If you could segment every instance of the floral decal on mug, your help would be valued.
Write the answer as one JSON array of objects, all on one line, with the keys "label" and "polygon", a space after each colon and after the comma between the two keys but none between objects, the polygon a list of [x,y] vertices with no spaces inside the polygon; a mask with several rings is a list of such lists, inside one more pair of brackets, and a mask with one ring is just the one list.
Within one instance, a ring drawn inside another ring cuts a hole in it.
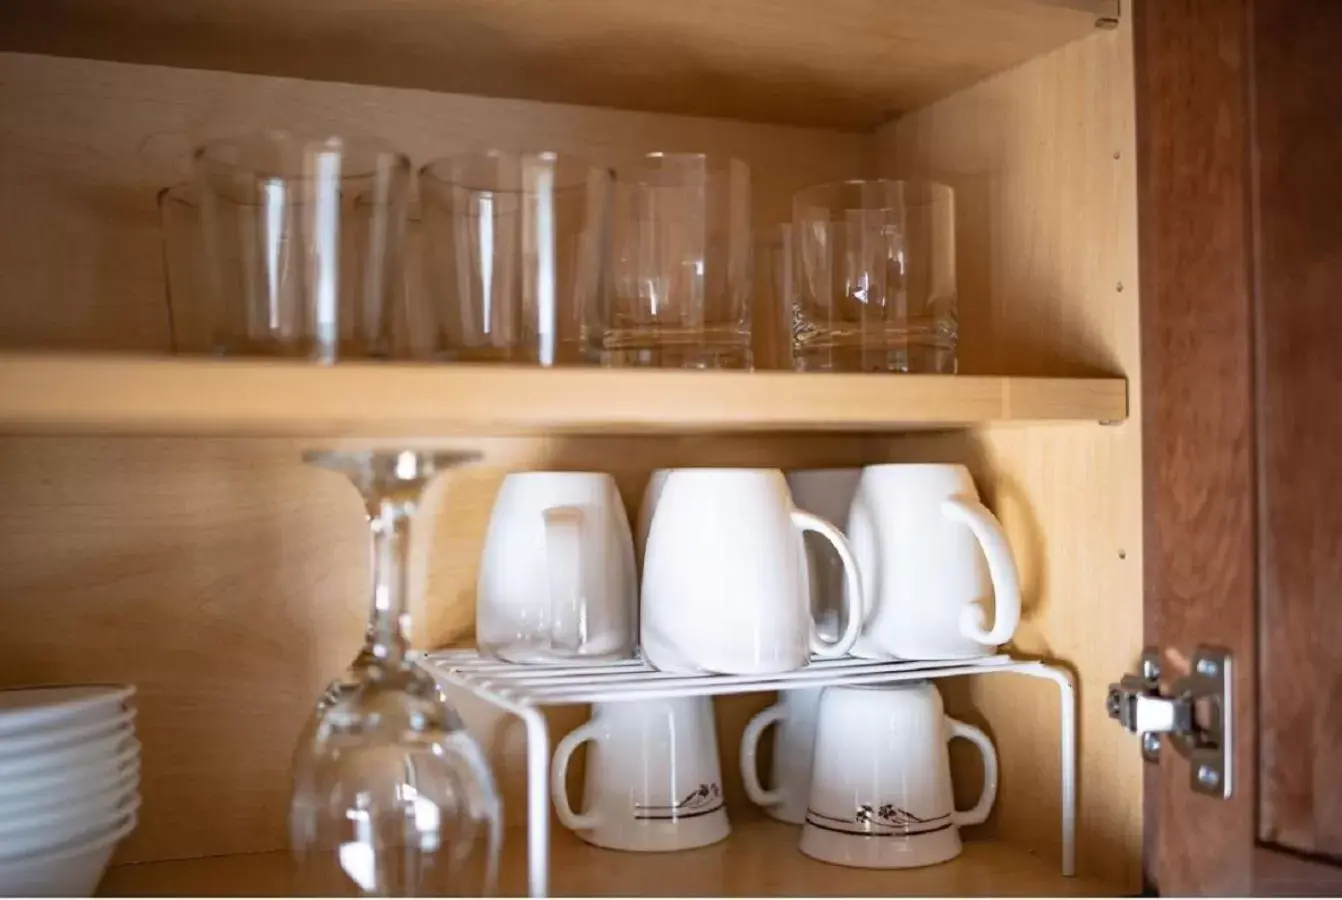
[{"label": "floral decal on mug", "polygon": [[807,823],[825,830],[865,837],[909,837],[941,831],[951,827],[951,813],[924,818],[889,803],[878,805],[861,803],[851,817],[835,817],[808,808],[806,819]]},{"label": "floral decal on mug", "polygon": [[697,788],[677,803],[669,805],[634,805],[634,819],[639,820],[674,821],[706,815],[721,810],[724,804],[721,788],[717,783],[700,783]]}]

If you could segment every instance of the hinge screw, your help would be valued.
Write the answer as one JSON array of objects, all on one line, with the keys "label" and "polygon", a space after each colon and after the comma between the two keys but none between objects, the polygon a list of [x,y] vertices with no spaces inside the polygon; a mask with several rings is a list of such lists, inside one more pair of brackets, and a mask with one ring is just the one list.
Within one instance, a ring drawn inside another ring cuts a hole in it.
[{"label": "hinge screw", "polygon": [[1215,661],[1208,659],[1200,659],[1197,664],[1196,669],[1199,674],[1206,677],[1214,677],[1218,674],[1219,668]]},{"label": "hinge screw", "polygon": [[1142,675],[1145,680],[1153,681],[1159,678],[1161,673],[1159,662],[1153,658],[1144,658],[1141,664]]},{"label": "hinge screw", "polygon": [[1215,787],[1220,781],[1220,774],[1212,767],[1206,764],[1199,766],[1197,773],[1197,780],[1203,785],[1209,787]]},{"label": "hinge screw", "polygon": [[1155,755],[1159,752],[1161,745],[1161,741],[1159,735],[1153,732],[1146,732],[1142,738],[1142,743],[1144,751],[1149,755]]}]

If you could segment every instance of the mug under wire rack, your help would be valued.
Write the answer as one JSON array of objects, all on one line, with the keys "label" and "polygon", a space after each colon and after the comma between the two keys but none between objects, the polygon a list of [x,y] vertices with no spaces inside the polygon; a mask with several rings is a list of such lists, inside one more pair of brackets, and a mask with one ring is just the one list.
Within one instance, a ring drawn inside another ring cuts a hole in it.
[{"label": "mug under wire rack", "polygon": [[539,708],[546,706],[681,696],[713,696],[814,687],[892,683],[902,681],[993,674],[1014,674],[1051,680],[1060,691],[1060,735],[1062,875],[1075,875],[1076,775],[1076,723],[1074,682],[1068,669],[1037,661],[1015,659],[1007,655],[944,661],[873,661],[850,658],[815,660],[801,670],[769,675],[691,675],[663,672],[638,659],[605,662],[528,665],[509,663],[483,656],[475,649],[436,651],[422,655],[420,662],[440,683],[463,689],[497,707],[518,716],[525,724],[527,769],[527,847],[529,892],[532,897],[547,897],[550,847],[549,782],[550,744],[547,720]]}]

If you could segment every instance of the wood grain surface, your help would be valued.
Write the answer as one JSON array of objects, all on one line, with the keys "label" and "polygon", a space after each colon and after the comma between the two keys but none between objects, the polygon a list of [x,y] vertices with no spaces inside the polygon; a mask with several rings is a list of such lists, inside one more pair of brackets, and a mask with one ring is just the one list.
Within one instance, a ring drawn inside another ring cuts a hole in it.
[{"label": "wood grain surface", "polygon": [[[140,686],[138,730],[145,746],[141,827],[118,851],[124,861],[281,849],[292,743],[321,685],[347,664],[361,640],[366,600],[366,538],[358,496],[340,476],[303,467],[298,456],[311,439],[162,439],[95,436],[0,438],[0,487],[7,540],[0,542],[0,608],[9,624],[0,634],[0,684],[81,680],[124,680]],[[181,178],[190,145],[204,136],[279,125],[377,133],[405,148],[417,162],[468,148],[549,146],[612,163],[657,147],[680,146],[735,155],[751,165],[756,218],[775,222],[787,214],[793,190],[860,171],[866,146],[858,135],[398,90],[0,53],[0,196],[17,215],[0,216],[0,344],[9,348],[165,352],[170,347],[155,192]],[[685,435],[646,439],[486,438],[464,434],[459,440],[485,453],[480,466],[442,478],[426,498],[425,527],[416,530],[413,611],[417,646],[439,646],[471,635],[477,565],[494,493],[507,472],[538,467],[613,471],[627,503],[636,506],[651,468],[676,465],[857,465],[873,457],[862,435],[745,437]],[[517,739],[502,729],[499,765],[511,792],[519,783],[507,765]],[[556,734],[582,720],[581,708],[556,718]],[[495,719],[471,710],[472,722],[492,734]],[[750,710],[729,706],[723,733]],[[6,394],[43,389],[22,378]],[[365,408],[383,401],[376,393],[359,400]],[[197,412],[219,401],[199,395]]]},{"label": "wood grain surface", "polygon": [[[1055,858],[1041,858],[1004,842],[967,838],[962,856],[944,865],[902,870],[864,870],[824,864],[802,855],[796,846],[800,829],[767,819],[748,809],[731,808],[733,833],[723,842],[703,848],[672,853],[636,853],[605,850],[587,845],[562,828],[554,834],[551,896],[640,896],[663,897],[731,896],[1109,896],[1119,892],[1115,885],[1093,879],[1061,877]],[[114,867],[103,880],[99,893],[105,896],[281,896],[295,892],[295,872],[287,853],[262,853]],[[526,896],[525,832],[511,828],[505,838],[500,887],[501,896]],[[323,885],[326,893],[339,893],[339,883]]]},{"label": "wood grain surface", "polygon": [[695,372],[463,365],[344,363],[329,367],[290,362],[0,353],[0,432],[59,432],[82,434],[232,435],[387,438],[396,436],[737,431],[816,431],[909,430],[1005,422],[1027,423],[1060,421],[1119,422],[1126,418],[1127,386],[1122,378],[1075,379],[777,372]]},{"label": "wood grain surface", "polygon": [[[778,221],[797,187],[866,171],[947,172],[968,204],[959,242],[966,372],[1052,376],[1127,375],[1137,390],[1131,131],[1125,33],[1098,34],[920,111],[872,138],[816,131],[249,76],[14,55],[0,57],[0,191],[23,216],[0,217],[0,343],[8,347],[154,351],[168,347],[153,191],[179,177],[181,153],[201,134],[279,123],[371,130],[406,146],[416,160],[469,146],[546,142],[605,160],[670,143],[739,155],[753,166],[756,221]],[[358,497],[339,477],[296,464],[303,439],[86,437],[9,437],[0,442],[0,484],[8,532],[25,534],[0,549],[0,603],[11,625],[0,636],[0,681],[113,678],[140,684],[146,812],[123,862],[281,848],[287,765],[294,736],[319,685],[350,658],[361,636],[366,556]],[[942,459],[970,464],[985,500],[1000,513],[1017,553],[1030,597],[1016,650],[1074,662],[1080,668],[1083,748],[1081,868],[1130,890],[1137,877],[1137,756],[1105,725],[1098,730],[1099,692],[1134,658],[1140,635],[1140,427],[1132,420],[1120,425],[1066,424],[914,436],[851,434],[699,435],[641,438],[458,438],[484,450],[483,464],[443,479],[426,502],[427,527],[416,538],[415,638],[424,647],[470,638],[482,530],[499,483],[509,471],[532,467],[612,470],[629,507],[636,504],[651,468],[695,464],[809,467]],[[1057,697],[1050,686],[1002,676],[999,685],[948,689],[948,709],[990,729],[1002,749],[1003,785],[998,817],[979,834],[1026,848],[1052,868],[1058,846]],[[520,795],[518,734],[477,708],[466,717],[489,735],[512,809]],[[724,759],[732,759],[741,724],[767,697],[755,695],[717,707]],[[737,890],[788,890],[770,875],[774,840]],[[1004,874],[958,890],[1015,891],[1015,876]],[[585,711],[573,707],[551,719],[555,736],[580,722]],[[739,787],[728,774],[728,802],[740,804]],[[909,889],[938,893],[933,881]],[[973,791],[972,773],[956,789]]]},{"label": "wood grain surface", "polygon": [[[1142,316],[1146,635],[1149,643],[1183,654],[1183,669],[1197,644],[1221,645],[1233,652],[1236,666],[1234,716],[1245,726],[1236,728],[1234,778],[1239,787],[1228,801],[1195,794],[1188,788],[1188,763],[1167,749],[1159,766],[1158,789],[1146,819],[1156,828],[1150,874],[1162,894],[1243,894],[1251,891],[1254,759],[1255,580],[1251,184],[1249,168],[1249,59],[1246,6],[1237,0],[1147,0],[1134,9]],[[1180,674],[1177,656],[1165,666],[1170,678]]]},{"label": "wood grain surface", "polygon": [[[957,191],[957,239],[963,371],[1124,372],[1129,376],[1133,417],[1116,427],[980,428],[971,434],[920,435],[892,443],[900,459],[956,461],[968,463],[987,502],[1003,521],[1021,570],[1025,615],[1012,644],[1017,651],[1067,661],[1078,673],[1081,764],[1078,850],[1080,871],[1134,891],[1139,887],[1142,845],[1141,766],[1135,747],[1104,716],[1103,691],[1139,654],[1142,636],[1142,474],[1135,182],[1130,34],[1126,25],[1067,46],[903,118],[881,131],[881,163],[888,174],[944,180]],[[1056,692],[1051,685],[998,677],[957,683],[957,700],[995,737],[1003,759],[1051,760],[1056,746]],[[992,832],[1050,856],[1057,848],[1058,787],[1050,766],[1013,766],[1004,775]],[[977,778],[972,762],[956,777]]]},{"label": "wood grain surface", "polygon": [[[1342,37],[1342,9],[1332,4],[1223,0],[1216,2],[1143,3],[1136,12],[1144,297],[1143,372],[1146,395],[1148,542],[1148,631],[1171,657],[1172,677],[1197,643],[1219,644],[1233,651],[1236,667],[1234,795],[1224,801],[1190,792],[1185,762],[1166,752],[1150,817],[1157,823],[1152,876],[1162,893],[1334,893],[1341,884],[1342,804],[1336,789],[1341,745],[1342,612],[1335,601],[1342,579],[1337,453],[1342,421],[1336,400],[1342,377],[1334,344],[1342,319],[1342,235],[1334,212],[1342,202],[1342,101],[1334,88],[1342,74],[1335,48]],[[1210,404],[1195,400],[1214,391]]]},{"label": "wood grain surface", "polygon": [[1098,19],[1118,16],[1118,0],[830,0],[822,5],[794,0],[681,0],[672,4],[619,0],[402,0],[394,4],[357,0],[102,0],[94,5],[73,0],[9,0],[0,7],[0,49],[173,66],[465,93],[863,130],[1093,31]]},{"label": "wood grain surface", "polygon": [[1257,336],[1257,426],[1260,470],[1258,531],[1261,577],[1258,700],[1258,837],[1294,852],[1323,855],[1342,865],[1342,476],[1342,354],[1337,351],[1342,328],[1342,125],[1342,5],[1258,0],[1252,4],[1255,105]]}]

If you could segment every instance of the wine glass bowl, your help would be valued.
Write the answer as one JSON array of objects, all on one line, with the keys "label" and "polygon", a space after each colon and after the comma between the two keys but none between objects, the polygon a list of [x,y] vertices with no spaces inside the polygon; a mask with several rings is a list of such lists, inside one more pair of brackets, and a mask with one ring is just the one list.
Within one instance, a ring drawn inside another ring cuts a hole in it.
[{"label": "wine glass bowl", "polygon": [[438,471],[475,459],[478,454],[405,451],[307,452],[305,461],[345,473],[365,497],[373,543],[373,602],[365,645],[351,666],[326,688],[296,747],[290,818],[291,845],[299,864],[300,888],[319,892],[395,896],[488,894],[495,888],[502,818],[497,790],[485,758],[432,677],[416,664],[409,651],[407,614],[409,530],[422,491]]}]

